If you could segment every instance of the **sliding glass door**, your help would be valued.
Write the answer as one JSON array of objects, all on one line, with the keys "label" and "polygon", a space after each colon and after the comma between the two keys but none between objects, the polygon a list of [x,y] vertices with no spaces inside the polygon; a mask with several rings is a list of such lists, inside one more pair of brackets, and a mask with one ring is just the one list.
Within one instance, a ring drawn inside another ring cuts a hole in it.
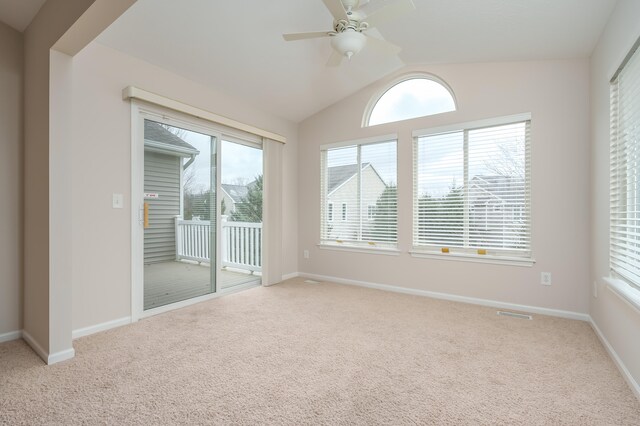
[{"label": "sliding glass door", "polygon": [[149,311],[155,313],[163,311],[154,309],[176,304],[182,305],[193,299],[203,300],[205,296],[227,290],[232,291],[244,285],[260,284],[262,274],[263,247],[262,216],[263,192],[263,153],[260,141],[230,135],[219,130],[161,117],[147,115],[140,121],[144,123],[144,147],[137,151],[143,158],[143,173],[139,173],[141,206],[140,217],[143,233],[139,237],[142,241],[142,288],[136,297],[142,299],[142,313]]},{"label": "sliding glass door", "polygon": [[263,175],[263,153],[260,145],[224,136],[221,143],[221,170],[220,203],[221,215],[220,284],[222,289],[227,289],[238,285],[261,280],[262,271],[262,259]]},{"label": "sliding glass door", "polygon": [[144,248],[144,310],[147,310],[216,292],[217,240],[217,137],[145,119],[144,124],[144,202],[143,206]]}]

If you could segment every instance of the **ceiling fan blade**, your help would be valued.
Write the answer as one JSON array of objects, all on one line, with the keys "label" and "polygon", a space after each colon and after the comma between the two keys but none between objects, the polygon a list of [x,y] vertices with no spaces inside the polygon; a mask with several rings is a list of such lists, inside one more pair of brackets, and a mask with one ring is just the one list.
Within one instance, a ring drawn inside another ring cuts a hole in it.
[{"label": "ceiling fan blade", "polygon": [[382,23],[393,20],[411,11],[416,10],[412,0],[398,0],[395,2],[387,5],[377,10],[365,18],[364,21],[368,23],[370,28],[376,27]]},{"label": "ceiling fan blade", "polygon": [[323,0],[325,5],[332,15],[336,20],[344,20],[349,21],[349,17],[343,5],[341,0]]},{"label": "ceiling fan blade", "polygon": [[328,67],[335,67],[339,66],[343,58],[343,55],[342,55],[338,52],[334,50],[333,51],[326,65]]},{"label": "ceiling fan blade", "polygon": [[371,46],[374,49],[382,53],[387,54],[398,54],[402,49],[402,48],[389,42],[367,35],[367,45]]},{"label": "ceiling fan blade", "polygon": [[284,34],[282,35],[285,41],[292,41],[306,39],[325,37],[329,36],[331,32],[323,31],[313,32],[298,33]]}]

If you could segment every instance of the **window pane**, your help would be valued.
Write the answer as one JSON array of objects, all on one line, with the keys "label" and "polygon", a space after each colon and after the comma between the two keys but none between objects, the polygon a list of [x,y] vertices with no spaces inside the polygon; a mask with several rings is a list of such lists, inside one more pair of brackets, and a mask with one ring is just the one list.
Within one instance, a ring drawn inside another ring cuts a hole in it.
[{"label": "window pane", "polygon": [[640,54],[636,52],[629,59],[611,86],[611,154],[610,205],[610,266],[613,273],[640,289],[640,119]]},{"label": "window pane", "polygon": [[417,233],[415,244],[420,245],[432,244],[446,246],[463,246],[463,215],[464,155],[463,148],[464,136],[462,132],[445,134],[418,138],[417,147],[416,185],[417,197],[415,206],[417,210],[417,219],[415,225]]},{"label": "window pane", "polygon": [[397,169],[396,141],[391,141],[324,150],[322,154],[323,161],[322,168],[322,217],[321,239],[326,242],[360,244],[368,246],[387,245],[395,246],[397,239],[397,195],[396,191]]},{"label": "window pane", "polygon": [[526,211],[525,140],[525,122],[502,126],[468,131],[469,147],[469,182],[468,186],[469,212],[469,247],[522,249],[528,247],[528,219],[522,213]]},{"label": "window pane", "polygon": [[333,149],[326,152],[326,172],[327,180],[326,191],[324,199],[329,208],[328,223],[323,224],[323,239],[338,240],[352,240],[357,238],[359,227],[358,221],[355,219],[357,211],[351,216],[347,211],[346,220],[336,220],[341,218],[341,207],[345,202],[348,208],[357,208],[357,197],[358,183],[357,174],[358,152],[357,145],[343,148]]},{"label": "window pane", "polygon": [[[397,164],[396,141],[362,146],[362,197],[360,214],[363,219],[363,240],[378,242],[397,242]],[[368,206],[374,206],[375,214],[372,221],[367,220],[369,214]]]},{"label": "window pane", "polygon": [[436,81],[424,78],[415,78],[401,81],[383,94],[372,109],[368,122],[368,126],[426,116],[444,112],[455,111],[455,102],[449,90]]},{"label": "window pane", "polygon": [[414,247],[430,247],[439,252],[441,248],[454,248],[454,252],[479,254],[478,249],[483,249],[482,254],[524,257],[530,257],[531,216],[530,211],[530,174],[528,158],[529,121],[483,128],[466,129],[455,132],[417,137],[414,143]]}]

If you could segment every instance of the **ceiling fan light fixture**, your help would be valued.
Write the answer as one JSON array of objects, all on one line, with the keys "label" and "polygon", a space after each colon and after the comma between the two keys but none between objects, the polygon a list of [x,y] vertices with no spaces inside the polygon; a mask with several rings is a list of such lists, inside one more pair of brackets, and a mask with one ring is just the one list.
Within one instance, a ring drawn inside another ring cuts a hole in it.
[{"label": "ceiling fan light fixture", "polygon": [[337,34],[331,38],[331,44],[334,49],[342,55],[345,56],[349,59],[363,48],[366,43],[366,39],[365,35],[352,29],[347,30]]}]

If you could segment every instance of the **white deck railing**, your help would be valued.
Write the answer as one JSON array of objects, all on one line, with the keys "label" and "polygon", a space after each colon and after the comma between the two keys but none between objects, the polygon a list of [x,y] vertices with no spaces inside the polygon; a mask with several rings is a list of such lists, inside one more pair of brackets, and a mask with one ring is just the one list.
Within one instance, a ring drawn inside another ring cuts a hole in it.
[{"label": "white deck railing", "polygon": [[[262,242],[262,223],[230,222],[223,218],[222,223],[221,244],[221,262],[223,267],[231,267],[256,272],[261,272]],[[198,220],[184,220],[178,217],[175,222],[176,256],[178,260],[184,259],[205,262],[210,262],[210,222]]]}]

